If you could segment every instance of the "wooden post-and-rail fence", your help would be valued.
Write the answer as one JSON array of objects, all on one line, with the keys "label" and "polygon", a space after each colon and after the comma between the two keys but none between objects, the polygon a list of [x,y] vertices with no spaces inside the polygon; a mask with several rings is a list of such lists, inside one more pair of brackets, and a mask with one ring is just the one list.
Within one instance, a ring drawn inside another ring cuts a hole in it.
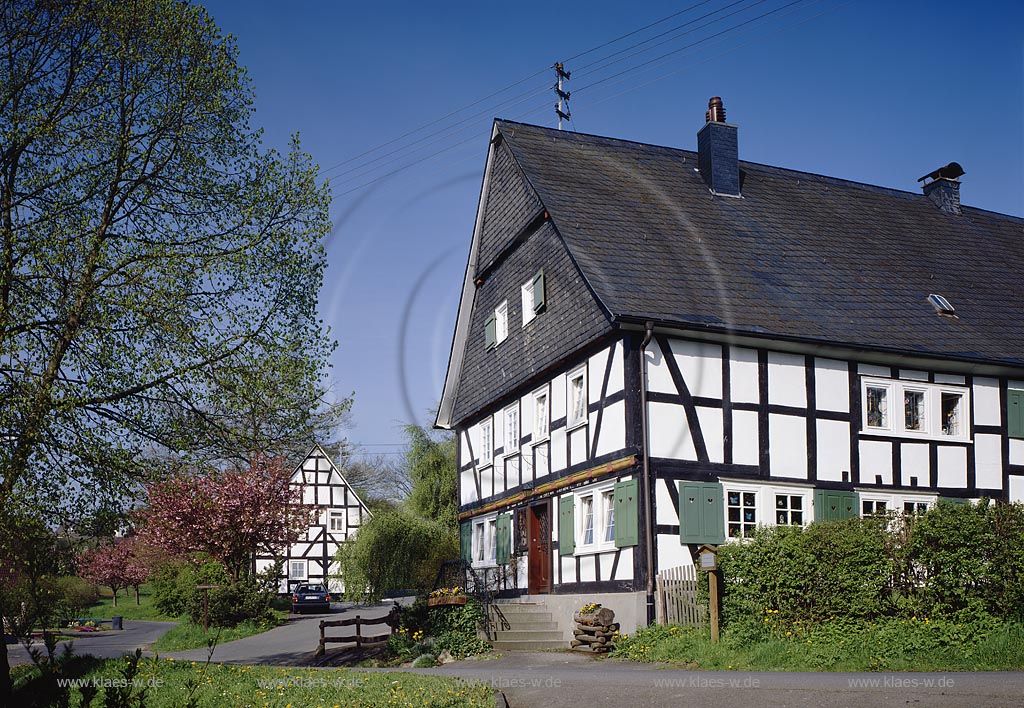
[{"label": "wooden post-and-rail fence", "polygon": [[[365,619],[358,615],[353,618],[343,620],[327,621],[322,620],[319,624],[320,636],[318,647],[314,656],[319,657],[325,655],[326,643],[355,643],[357,649],[367,645],[378,644],[386,641],[389,637],[397,632],[399,624],[399,611],[397,605],[386,616],[375,619]],[[345,627],[348,626],[355,626],[355,635],[342,637],[336,636],[326,636],[324,628],[333,627]],[[384,623],[390,627],[388,633],[369,636],[362,636],[362,628],[366,625],[379,625]]]},{"label": "wooden post-and-rail fence", "polygon": [[677,624],[685,626],[704,627],[707,621],[707,606],[698,604],[697,595],[697,572],[695,566],[681,566],[660,571],[657,576],[656,603],[657,623],[662,624]]}]

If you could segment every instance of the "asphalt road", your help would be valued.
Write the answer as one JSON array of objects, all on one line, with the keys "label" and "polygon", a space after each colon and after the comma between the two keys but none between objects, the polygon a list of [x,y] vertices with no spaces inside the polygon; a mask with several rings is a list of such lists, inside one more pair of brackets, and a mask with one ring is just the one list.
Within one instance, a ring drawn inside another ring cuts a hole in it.
[{"label": "asphalt road", "polygon": [[[642,664],[632,664],[566,652],[516,652],[494,660],[458,662],[441,667],[416,672],[455,677],[468,681],[485,683],[504,694],[510,708],[564,708],[569,705],[605,708],[640,706],[647,708],[678,708],[685,705],[698,705],[702,708],[734,708],[739,706],[759,708],[866,708],[891,707],[938,708],[1024,708],[1024,672],[958,673],[856,673],[724,672],[685,671]],[[503,708],[505,704],[499,695],[497,706]]]},{"label": "asphalt road", "polygon": [[[146,649],[161,636],[177,623],[171,622],[125,620],[124,625],[125,629],[121,631],[107,631],[93,635],[83,634],[72,642],[61,642],[57,651],[61,653],[63,645],[71,643],[76,654],[81,655],[89,654],[101,658],[118,658],[139,648]],[[22,644],[8,644],[9,660],[12,665],[30,663],[30,658]],[[41,641],[34,645],[45,651]]]}]

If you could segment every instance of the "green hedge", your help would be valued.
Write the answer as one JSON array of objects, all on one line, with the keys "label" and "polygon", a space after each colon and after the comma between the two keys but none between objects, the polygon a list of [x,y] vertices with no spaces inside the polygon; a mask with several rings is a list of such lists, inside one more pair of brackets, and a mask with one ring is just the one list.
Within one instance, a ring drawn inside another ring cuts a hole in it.
[{"label": "green hedge", "polygon": [[986,615],[1013,621],[1024,621],[1024,505],[987,503],[958,505],[943,501],[919,517],[897,515],[812,524],[805,529],[790,527],[761,527],[745,543],[720,546],[719,561],[723,583],[721,614],[723,627],[753,622],[752,629],[769,615],[773,621],[816,623],[835,619],[866,620],[883,617],[960,617]]}]

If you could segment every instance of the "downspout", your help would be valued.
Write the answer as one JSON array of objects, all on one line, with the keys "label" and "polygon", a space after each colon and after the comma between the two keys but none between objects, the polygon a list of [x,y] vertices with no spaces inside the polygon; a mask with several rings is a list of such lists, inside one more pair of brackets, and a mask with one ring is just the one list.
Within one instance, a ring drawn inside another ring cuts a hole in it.
[{"label": "downspout", "polygon": [[648,411],[646,389],[646,368],[645,351],[653,336],[653,322],[648,320],[645,324],[645,333],[639,350],[641,387],[640,391],[641,407],[640,416],[642,428],[642,445],[643,493],[645,517],[646,521],[645,529],[647,576],[646,600],[647,612],[647,625],[653,624],[656,614],[655,610],[654,577],[653,535],[654,524],[652,518],[650,466],[649,461],[649,438]]}]

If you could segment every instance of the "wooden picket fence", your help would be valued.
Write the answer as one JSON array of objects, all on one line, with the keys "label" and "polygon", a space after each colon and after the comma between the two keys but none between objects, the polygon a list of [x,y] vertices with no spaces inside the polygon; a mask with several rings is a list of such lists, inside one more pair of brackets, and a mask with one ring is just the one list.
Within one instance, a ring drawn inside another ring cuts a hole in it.
[{"label": "wooden picket fence", "polygon": [[707,606],[698,604],[697,597],[697,572],[695,566],[681,566],[660,571],[657,576],[656,589],[656,615],[658,624],[677,624],[686,626],[703,627],[707,621]]},{"label": "wooden picket fence", "polygon": [[[375,619],[365,619],[358,615],[353,618],[331,621],[319,621],[320,637],[315,657],[324,656],[327,643],[355,643],[356,648],[360,649],[367,645],[385,642],[393,634],[397,632],[399,621],[398,607],[395,607],[388,615]],[[347,626],[355,626],[355,635],[342,637],[325,635],[325,627],[344,627]],[[383,624],[388,625],[389,631],[385,634],[366,636],[362,635],[362,628],[367,625],[378,625]]]}]

